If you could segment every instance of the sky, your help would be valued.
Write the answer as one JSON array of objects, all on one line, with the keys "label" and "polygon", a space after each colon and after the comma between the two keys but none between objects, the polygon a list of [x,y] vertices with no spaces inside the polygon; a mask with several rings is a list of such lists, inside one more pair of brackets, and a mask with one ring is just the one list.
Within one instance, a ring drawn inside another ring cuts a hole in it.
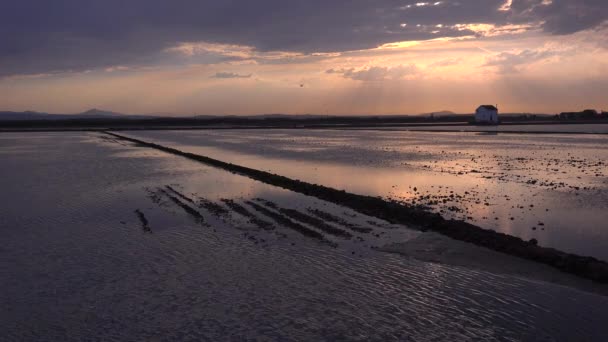
[{"label": "sky", "polygon": [[470,114],[479,104],[496,104],[502,112],[555,113],[589,108],[608,110],[608,0],[443,0],[439,1],[377,0],[55,0],[1,0],[0,5],[0,110],[76,113],[95,108],[133,114],[196,115],[303,114],[359,115],[370,114],[414,114],[448,110]]}]

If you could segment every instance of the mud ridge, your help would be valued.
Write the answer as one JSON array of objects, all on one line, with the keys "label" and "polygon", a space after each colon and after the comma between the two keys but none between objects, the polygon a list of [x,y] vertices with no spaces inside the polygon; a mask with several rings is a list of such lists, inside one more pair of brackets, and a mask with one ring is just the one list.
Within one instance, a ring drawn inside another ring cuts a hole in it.
[{"label": "mud ridge", "polygon": [[158,205],[162,205],[163,203],[162,204],[163,195],[160,191],[148,188],[148,187],[143,188],[145,189],[145,190],[148,194],[148,196],[152,202]]},{"label": "mud ridge", "polygon": [[602,261],[592,257],[585,257],[567,253],[550,248],[542,247],[513,236],[482,228],[460,220],[446,220],[441,215],[433,213],[405,204],[376,197],[354,194],[316,184],[312,184],[267,172],[225,162],[215,159],[136,139],[105,131],[106,134],[168,153],[180,156],[231,172],[240,174],[262,182],[347,207],[364,214],[382,219],[392,223],[417,226],[424,230],[432,230],[457,240],[468,242],[497,251],[546,264],[566,272],[570,273],[602,283],[608,283],[608,263]]},{"label": "mud ridge", "polygon": [[151,228],[149,227],[149,223],[143,212],[138,209],[137,209],[133,212],[135,212],[137,216],[141,223],[142,229],[146,232],[151,232]]},{"label": "mud ridge", "polygon": [[277,210],[279,209],[277,205],[273,202],[262,198],[257,197],[259,198],[254,198],[254,200],[259,202],[273,209]]},{"label": "mud ridge", "polygon": [[197,204],[199,208],[203,208],[205,209],[214,215],[219,217],[228,215],[230,213],[229,212],[226,208],[219,204],[202,197],[198,197],[198,202]]},{"label": "mud ridge", "polygon": [[101,140],[106,142],[118,144],[124,146],[129,146],[129,144],[116,138],[109,137],[106,135],[98,135],[97,137]]},{"label": "mud ridge", "polygon": [[321,210],[309,207],[307,210],[310,213],[326,221],[341,225],[353,231],[361,233],[369,233],[373,231],[373,228],[361,227],[350,222],[349,222],[342,218]]},{"label": "mud ridge", "polygon": [[191,216],[195,218],[198,222],[202,223],[204,222],[204,218],[199,212],[183,202],[178,198],[172,195],[163,189],[159,188],[159,191],[169,198],[170,200],[180,207],[187,213]]},{"label": "mud ridge", "polygon": [[182,199],[191,203],[194,203],[194,200],[186,196],[171,186],[170,185],[166,185],[165,188],[169,190],[176,195]]},{"label": "mud ridge", "polygon": [[254,224],[259,228],[266,230],[271,230],[275,229],[273,224],[262,219],[256,216],[250,212],[244,207],[233,200],[229,199],[221,199],[221,201],[227,205],[230,209],[239,214],[247,218],[248,218],[249,222]]},{"label": "mud ridge", "polygon": [[265,204],[265,205],[277,210],[283,215],[292,219],[303,223],[308,224],[324,232],[336,236],[346,238],[352,238],[352,234],[342,229],[337,228],[330,225],[326,223],[320,219],[306,214],[294,209],[283,208],[278,206],[273,202],[262,199],[256,199],[257,201]]},{"label": "mud ridge", "polygon": [[296,231],[305,236],[316,239],[320,241],[328,243],[336,247],[336,244],[325,239],[323,234],[303,226],[300,224],[284,216],[266,208],[252,201],[246,201],[245,203],[252,207],[255,210],[271,218],[280,224],[291,229]]},{"label": "mud ridge", "polygon": [[180,198],[186,201],[195,205],[200,208],[206,209],[208,211],[212,214],[219,217],[226,215],[229,213],[227,209],[222,206],[207,199],[202,197],[198,197],[196,201],[193,199],[185,195],[171,186],[167,184],[165,187]]}]

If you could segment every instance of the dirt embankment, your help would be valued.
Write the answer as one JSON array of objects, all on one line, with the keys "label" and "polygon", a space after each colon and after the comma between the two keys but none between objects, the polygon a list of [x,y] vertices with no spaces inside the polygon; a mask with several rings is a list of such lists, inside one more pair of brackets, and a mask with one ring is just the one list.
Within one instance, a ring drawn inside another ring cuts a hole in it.
[{"label": "dirt embankment", "polygon": [[457,240],[468,242],[497,251],[546,264],[567,272],[602,283],[608,283],[608,263],[599,260],[591,257],[585,257],[567,253],[553,249],[541,247],[513,236],[481,228],[463,221],[447,220],[437,214],[414,207],[376,197],[353,194],[316,184],[308,183],[282,176],[225,162],[219,160],[124,136],[109,132],[104,132],[108,135],[128,141],[143,147],[153,148],[168,153],[184,157],[232,172],[240,174],[256,180],[350,208],[361,213],[383,219],[392,223],[403,224],[437,232]]}]

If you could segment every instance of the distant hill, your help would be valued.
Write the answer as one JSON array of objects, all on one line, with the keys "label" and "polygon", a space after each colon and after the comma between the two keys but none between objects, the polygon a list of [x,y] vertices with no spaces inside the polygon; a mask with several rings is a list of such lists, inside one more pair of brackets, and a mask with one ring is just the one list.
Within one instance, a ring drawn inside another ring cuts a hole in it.
[{"label": "distant hill", "polygon": [[122,118],[127,119],[134,119],[155,118],[155,116],[141,115],[131,115],[96,109],[91,109],[84,112],[75,114],[53,114],[41,112],[29,111],[22,112],[4,111],[0,111],[0,121],[12,121],[35,120],[49,120],[84,119],[107,119],[109,118],[118,119]]},{"label": "distant hill", "polygon": [[94,117],[106,118],[111,117],[115,118],[117,117],[121,117],[130,116],[124,114],[96,109],[91,109],[87,111],[79,114],[75,114],[75,116],[81,117],[85,117],[89,118]]},{"label": "distant hill", "polygon": [[22,112],[4,111],[0,111],[0,121],[54,120],[79,119],[142,119],[165,118],[188,118],[205,120],[210,119],[231,118],[260,120],[267,119],[292,119],[296,120],[307,119],[315,119],[333,117],[328,115],[304,114],[300,115],[280,114],[238,115],[207,115],[183,116],[175,116],[170,114],[136,115],[132,115],[97,109],[91,109],[84,112],[75,114],[52,114],[43,112],[27,111]]},{"label": "distant hill", "polygon": [[[170,120],[193,120],[209,122],[214,121],[271,121],[317,121],[321,120],[338,121],[350,119],[359,121],[366,120],[378,120],[393,121],[397,120],[412,121],[428,120],[441,121],[467,121],[473,114],[463,114],[445,110],[436,112],[413,115],[334,115],[312,114],[278,114],[236,115],[209,115],[177,116],[163,113],[148,115],[132,115],[97,109],[91,109],[81,113],[71,114],[52,114],[43,112],[27,111],[22,112],[0,111],[0,121],[50,121],[73,120],[123,120],[149,119]],[[539,119],[551,117],[555,115],[543,114],[517,113],[500,113],[500,117],[517,119],[534,117]]]}]

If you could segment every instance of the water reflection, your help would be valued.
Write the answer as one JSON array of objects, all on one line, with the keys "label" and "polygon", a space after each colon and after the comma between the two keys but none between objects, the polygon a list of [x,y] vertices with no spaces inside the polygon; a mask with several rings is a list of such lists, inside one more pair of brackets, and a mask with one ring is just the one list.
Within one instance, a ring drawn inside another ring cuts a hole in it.
[{"label": "water reflection", "polygon": [[[332,247],[298,235],[283,238],[273,232],[290,233],[286,228],[256,232],[257,241],[249,239],[244,220],[223,218],[196,206],[204,214],[207,226],[199,224],[177,206],[153,201],[146,190],[171,184],[186,197],[214,199],[229,196],[239,201],[261,197],[275,201],[278,206],[302,209],[314,205],[337,214],[342,210],[312,199],[172,156],[132,146],[99,140],[94,134],[60,133],[37,139],[17,135],[14,143],[38,152],[30,154],[9,153],[10,170],[0,167],[3,210],[0,220],[2,239],[0,266],[5,276],[0,284],[0,301],[3,305],[1,341],[73,341],[94,338],[111,341],[168,339],[173,340],[267,339],[272,340],[540,340],[598,340],[607,335],[608,303],[607,298],[559,286],[457,267],[449,267],[381,253],[358,254],[349,246]],[[148,217],[152,233],[143,232],[134,211],[137,207]],[[357,217],[359,223],[370,218]]]},{"label": "water reflection", "polygon": [[[444,131],[483,132],[483,134],[490,134],[494,135],[501,132],[520,132],[571,133],[604,134],[608,134],[608,124],[548,124],[544,125],[512,125],[490,126],[474,126],[470,125],[464,126],[443,126],[439,125],[415,127],[408,127],[393,129],[396,130],[429,131]],[[390,130],[390,128],[385,129]]]},{"label": "water reflection", "polygon": [[608,176],[605,162],[608,158],[608,136],[558,135],[480,135],[474,133],[448,133],[385,131],[295,130],[218,130],[214,131],[161,132],[136,132],[130,134],[140,138],[230,162],[356,193],[374,195],[412,202],[429,207],[445,216],[470,221],[483,227],[493,229],[529,239],[536,238],[542,245],[608,260],[608,231],[601,228],[608,217]]}]

